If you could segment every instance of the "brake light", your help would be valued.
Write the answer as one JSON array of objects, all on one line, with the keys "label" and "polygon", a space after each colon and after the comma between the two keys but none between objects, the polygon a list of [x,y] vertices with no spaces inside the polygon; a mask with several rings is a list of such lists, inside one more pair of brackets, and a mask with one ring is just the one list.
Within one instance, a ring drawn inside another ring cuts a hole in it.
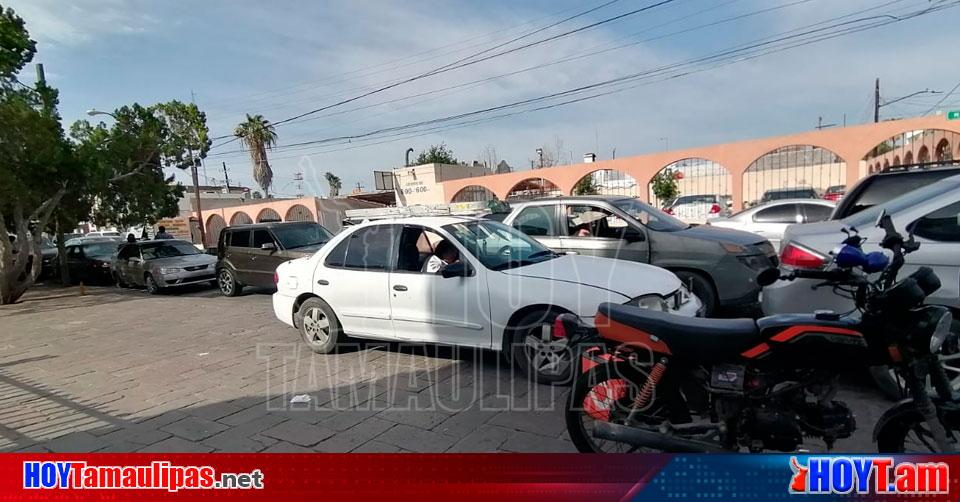
[{"label": "brake light", "polygon": [[564,325],[562,316],[558,316],[555,320],[553,325],[552,336],[554,338],[566,338],[568,337],[566,329]]},{"label": "brake light", "polygon": [[823,256],[794,244],[790,243],[782,248],[780,260],[783,265],[799,268],[810,269],[815,269],[820,268],[824,265],[826,260]]},{"label": "brake light", "polygon": [[663,212],[667,214],[671,215],[675,214],[674,213],[671,207],[666,207],[662,209]]},{"label": "brake light", "polygon": [[274,285],[279,284],[279,276],[277,272],[274,272],[273,277]]},{"label": "brake light", "polygon": [[709,211],[710,214],[719,214],[721,210],[721,208],[719,204],[714,203],[711,207]]}]

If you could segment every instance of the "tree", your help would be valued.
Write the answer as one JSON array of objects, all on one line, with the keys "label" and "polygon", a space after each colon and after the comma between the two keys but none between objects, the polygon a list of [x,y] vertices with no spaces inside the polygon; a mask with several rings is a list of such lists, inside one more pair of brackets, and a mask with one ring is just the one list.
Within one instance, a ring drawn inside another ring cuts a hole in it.
[{"label": "tree", "polygon": [[332,198],[337,197],[342,186],[341,179],[337,176],[330,172],[326,172],[325,177],[329,185],[329,196]]},{"label": "tree", "polygon": [[458,161],[454,155],[453,151],[448,148],[443,142],[439,145],[433,145],[427,150],[421,151],[416,160],[416,164],[419,165],[434,163],[443,164],[449,164],[453,165],[458,164]]},{"label": "tree", "polygon": [[573,188],[573,195],[595,195],[599,194],[599,188],[595,182],[592,174],[590,174],[581,179]]},{"label": "tree", "polygon": [[480,154],[478,160],[490,170],[496,170],[501,161],[496,149],[493,145],[487,145]]},{"label": "tree", "polygon": [[664,169],[655,176],[652,180],[652,190],[656,198],[663,203],[671,200],[680,195],[679,186],[676,177],[676,173],[671,169]]},{"label": "tree", "polygon": [[0,82],[8,83],[25,65],[31,61],[36,51],[36,42],[31,39],[22,18],[18,17],[12,9],[0,7]]},{"label": "tree", "polygon": [[237,126],[234,133],[240,140],[241,144],[248,150],[253,166],[253,176],[258,185],[263,189],[265,196],[269,197],[269,189],[272,185],[273,173],[268,162],[267,153],[276,143],[277,137],[274,126],[260,114],[252,115],[246,114],[246,120]]}]

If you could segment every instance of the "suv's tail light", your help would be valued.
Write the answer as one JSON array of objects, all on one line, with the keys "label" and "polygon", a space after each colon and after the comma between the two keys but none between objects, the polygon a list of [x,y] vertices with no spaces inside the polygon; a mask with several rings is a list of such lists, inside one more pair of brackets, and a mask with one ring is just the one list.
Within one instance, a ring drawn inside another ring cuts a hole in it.
[{"label": "suv's tail light", "polygon": [[709,211],[710,214],[719,214],[721,211],[721,206],[718,204],[714,203],[711,207]]},{"label": "suv's tail light", "polygon": [[277,272],[274,272],[273,277],[274,285],[279,284],[279,276]]},{"label": "suv's tail light", "polygon": [[662,209],[663,212],[667,214],[673,215],[674,213],[671,207],[666,207]]},{"label": "suv's tail light", "polygon": [[807,269],[815,269],[820,268],[826,263],[826,258],[819,254],[792,243],[785,245],[781,251],[781,264],[793,267]]}]

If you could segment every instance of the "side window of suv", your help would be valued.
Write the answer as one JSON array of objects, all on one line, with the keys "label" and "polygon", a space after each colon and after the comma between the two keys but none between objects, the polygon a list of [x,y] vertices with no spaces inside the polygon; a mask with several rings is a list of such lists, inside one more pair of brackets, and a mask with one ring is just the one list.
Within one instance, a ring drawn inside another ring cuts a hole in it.
[{"label": "side window of suv", "polygon": [[250,230],[234,230],[229,233],[227,245],[231,247],[250,247],[250,238],[251,234]]},{"label": "side window of suv", "polygon": [[252,247],[259,249],[264,244],[271,243],[275,243],[273,238],[268,230],[264,229],[257,229],[253,231],[253,240]]},{"label": "side window of suv", "polygon": [[935,241],[946,242],[960,242],[960,202],[956,202],[926,215],[912,223],[912,229],[913,233],[918,236]]},{"label": "side window of suv", "polygon": [[394,247],[394,238],[396,231],[396,225],[377,225],[362,228],[354,232],[338,244],[327,257],[325,265],[329,267],[373,271],[389,271]]},{"label": "side window of suv", "polygon": [[522,210],[517,216],[513,222],[513,227],[530,236],[558,236],[556,221],[555,222],[556,209],[556,205],[541,205],[539,206],[530,206]]},{"label": "side window of suv", "polygon": [[565,214],[568,230],[567,235],[574,237],[592,237],[622,239],[624,230],[628,227],[626,221],[607,210],[599,207],[584,205],[567,205]]}]

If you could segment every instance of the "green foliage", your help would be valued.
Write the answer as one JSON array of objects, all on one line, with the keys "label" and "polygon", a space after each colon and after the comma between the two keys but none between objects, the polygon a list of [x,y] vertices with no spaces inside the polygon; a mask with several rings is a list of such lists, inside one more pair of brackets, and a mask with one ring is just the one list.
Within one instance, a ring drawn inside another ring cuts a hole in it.
[{"label": "green foliage", "polygon": [[662,202],[667,202],[679,196],[679,186],[677,181],[675,172],[671,169],[665,169],[652,178],[652,190],[656,198]]},{"label": "green foliage", "polygon": [[12,9],[5,9],[0,4],[0,82],[5,84],[10,82],[14,77],[25,65],[31,61],[36,51],[36,43],[30,37],[23,20],[15,14]]},{"label": "green foliage", "polygon": [[599,194],[599,188],[595,182],[592,175],[588,175],[583,178],[574,186],[573,193],[575,195],[595,195]]},{"label": "green foliage", "polygon": [[326,172],[325,177],[329,185],[329,194],[330,198],[339,196],[339,192],[342,187],[342,183],[340,178],[331,172]]},{"label": "green foliage", "polygon": [[272,184],[273,174],[267,158],[267,150],[271,149],[276,143],[277,137],[274,126],[260,114],[252,115],[246,114],[246,120],[237,126],[234,133],[241,143],[249,152],[253,168],[253,177],[260,187],[264,190],[264,194],[269,194],[269,189]]},{"label": "green foliage", "polygon": [[453,165],[458,163],[458,161],[454,155],[453,151],[448,148],[445,144],[441,143],[440,145],[433,145],[427,150],[421,152],[416,159],[416,165],[428,164],[432,163],[447,164]]}]

